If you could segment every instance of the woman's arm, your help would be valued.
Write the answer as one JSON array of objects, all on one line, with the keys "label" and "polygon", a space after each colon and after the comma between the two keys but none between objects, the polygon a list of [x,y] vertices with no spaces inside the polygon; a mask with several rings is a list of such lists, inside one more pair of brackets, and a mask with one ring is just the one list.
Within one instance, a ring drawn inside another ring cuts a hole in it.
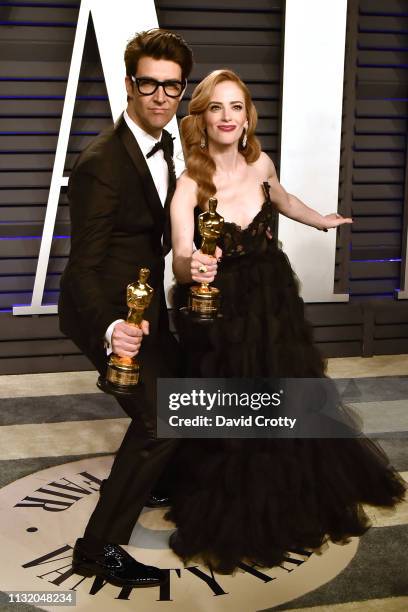
[{"label": "woman's arm", "polygon": [[339,213],[333,213],[326,215],[322,215],[302,202],[299,198],[286,192],[286,191],[279,182],[273,161],[267,156],[268,170],[268,180],[271,190],[270,194],[271,200],[275,203],[277,208],[280,213],[292,219],[320,230],[327,231],[327,229],[334,228],[340,225],[353,222],[352,218],[343,218]]},{"label": "woman's arm", "polygon": [[[172,200],[170,209],[172,233],[173,263],[173,271],[178,282],[182,283],[201,282],[211,283],[214,279],[217,269],[217,259],[221,254],[221,250],[217,248],[216,257],[203,254],[200,250],[194,251],[194,209],[196,205],[197,184],[183,172],[178,180],[176,190]],[[199,272],[200,266],[205,268],[207,272]]]}]

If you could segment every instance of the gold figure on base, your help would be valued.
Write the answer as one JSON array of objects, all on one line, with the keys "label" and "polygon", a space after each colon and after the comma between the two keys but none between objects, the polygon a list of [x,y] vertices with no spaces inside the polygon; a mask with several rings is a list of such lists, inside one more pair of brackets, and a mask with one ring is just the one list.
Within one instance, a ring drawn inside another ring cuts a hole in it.
[{"label": "gold figure on base", "polygon": [[[105,391],[117,395],[131,395],[139,383],[140,375],[140,367],[135,357],[122,357],[112,353],[109,359],[106,377],[106,380],[97,384]],[[129,309],[126,322],[131,325],[140,326],[144,316],[144,313],[151,301],[153,294],[153,288],[146,282],[150,274],[150,270],[146,268],[142,268],[139,272],[139,276],[138,281],[127,286],[127,305]]]},{"label": "gold figure on base", "polygon": [[[223,217],[216,212],[217,202],[217,198],[209,198],[209,210],[199,215],[198,220],[198,224],[199,232],[202,238],[201,250],[203,254],[215,256],[216,246],[221,233],[224,222]],[[216,318],[218,312],[220,297],[220,293],[218,288],[212,287],[207,283],[203,282],[190,288],[190,300],[189,305],[191,314],[199,318],[206,319],[211,319]]]}]

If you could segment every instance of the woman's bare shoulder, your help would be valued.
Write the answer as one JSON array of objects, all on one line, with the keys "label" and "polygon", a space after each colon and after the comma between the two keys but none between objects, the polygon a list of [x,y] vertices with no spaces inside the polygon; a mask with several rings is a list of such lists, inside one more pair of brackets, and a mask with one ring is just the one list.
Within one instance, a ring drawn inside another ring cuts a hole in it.
[{"label": "woman's bare shoulder", "polygon": [[272,177],[275,173],[275,167],[271,159],[265,152],[261,152],[258,158],[252,165],[252,166],[262,180],[266,180],[267,178]]},{"label": "woman's bare shoulder", "polygon": [[197,184],[196,181],[189,176],[187,170],[184,170],[178,178],[177,181],[177,188],[181,188],[186,189],[190,191],[196,192],[197,188]]},{"label": "woman's bare shoulder", "polygon": [[176,190],[173,199],[173,207],[179,205],[183,207],[188,206],[194,207],[196,203],[197,195],[197,183],[188,175],[186,170],[178,177],[177,181]]}]

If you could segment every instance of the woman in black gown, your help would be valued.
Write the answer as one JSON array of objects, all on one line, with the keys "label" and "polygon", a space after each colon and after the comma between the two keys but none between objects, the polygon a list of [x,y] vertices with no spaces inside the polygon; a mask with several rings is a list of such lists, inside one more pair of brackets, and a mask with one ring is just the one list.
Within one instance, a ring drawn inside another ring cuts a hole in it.
[{"label": "woman in black gown", "polygon": [[[311,327],[305,319],[297,281],[286,255],[278,246],[274,224],[277,212],[322,231],[353,221],[337,214],[321,215],[284,190],[279,183],[273,163],[260,147],[254,135],[257,116],[248,89],[232,71],[222,70],[211,73],[195,88],[187,115],[181,126],[187,169],[180,178],[171,208],[174,273],[178,282],[175,293],[175,307],[186,305],[188,289],[192,282],[211,282],[222,290],[222,317],[205,331],[179,318],[179,332],[187,357],[186,375],[212,377],[325,377],[325,363],[313,343]],[[183,441],[178,457],[180,470],[167,517],[176,523],[177,530],[170,540],[171,548],[185,561],[198,555],[219,572],[232,572],[242,560],[269,567],[281,564],[288,550],[319,547],[328,538],[335,542],[345,542],[349,536],[362,535],[370,525],[361,504],[392,507],[404,496],[405,486],[381,449],[368,438],[340,439],[229,439]],[[210,196],[218,197],[217,211],[226,219],[215,259],[193,249],[197,212],[205,210]]]}]

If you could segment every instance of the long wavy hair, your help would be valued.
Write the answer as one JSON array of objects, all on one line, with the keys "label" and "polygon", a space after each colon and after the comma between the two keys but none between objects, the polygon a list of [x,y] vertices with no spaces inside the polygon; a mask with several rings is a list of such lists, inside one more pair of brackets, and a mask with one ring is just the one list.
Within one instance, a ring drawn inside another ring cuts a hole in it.
[{"label": "long wavy hair", "polygon": [[197,203],[202,208],[211,196],[215,195],[216,189],[213,179],[216,168],[215,163],[209,153],[207,144],[203,149],[200,145],[203,141],[207,142],[204,114],[208,107],[212,97],[215,86],[224,81],[231,81],[237,84],[243,92],[248,123],[247,134],[247,143],[244,149],[241,138],[238,145],[240,153],[245,157],[247,163],[252,163],[259,158],[261,150],[260,144],[255,135],[255,130],[257,122],[257,112],[248,89],[236,73],[227,69],[220,69],[210,73],[200,82],[194,90],[188,108],[189,114],[182,119],[180,126],[185,160],[188,175],[197,183]]}]

